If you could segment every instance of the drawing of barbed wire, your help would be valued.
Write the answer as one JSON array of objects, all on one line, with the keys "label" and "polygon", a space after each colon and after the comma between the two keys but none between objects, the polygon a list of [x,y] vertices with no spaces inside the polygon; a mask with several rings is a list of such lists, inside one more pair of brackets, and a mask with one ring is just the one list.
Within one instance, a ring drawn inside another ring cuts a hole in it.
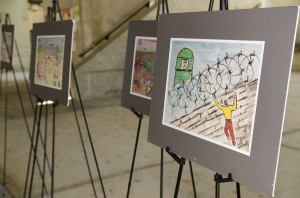
[{"label": "drawing of barbed wire", "polygon": [[204,104],[213,96],[217,96],[226,93],[230,90],[233,90],[247,83],[257,79],[258,75],[253,66],[254,65],[260,65],[260,59],[254,50],[252,52],[247,54],[242,51],[237,52],[235,55],[229,56],[227,52],[225,52],[223,57],[215,59],[215,63],[210,65],[208,63],[205,67],[201,66],[204,69],[191,77],[191,79],[174,84],[172,88],[168,90],[168,101],[172,108],[172,111],[177,108],[184,109],[185,113],[187,114]]},{"label": "drawing of barbed wire", "polygon": [[[172,38],[171,40],[168,63],[168,74],[166,82],[166,87],[163,116],[163,124],[176,129],[181,132],[187,133],[199,138],[236,150],[245,154],[249,154],[252,139],[253,129],[253,124],[255,121],[255,112],[257,95],[259,90],[259,85],[265,41],[227,40],[198,39]],[[220,106],[233,105],[235,97],[237,106],[231,116],[231,127],[234,132],[234,138],[230,141],[226,135],[225,129],[228,127],[224,112],[220,111],[216,103],[217,100]]]}]

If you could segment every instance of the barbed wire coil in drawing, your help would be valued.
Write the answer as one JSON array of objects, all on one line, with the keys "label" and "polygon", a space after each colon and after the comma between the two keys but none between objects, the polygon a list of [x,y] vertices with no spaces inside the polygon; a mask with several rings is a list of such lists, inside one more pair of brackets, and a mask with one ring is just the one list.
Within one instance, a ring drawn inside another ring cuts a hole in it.
[{"label": "barbed wire coil in drawing", "polygon": [[260,59],[255,53],[255,51],[249,54],[245,54],[241,51],[233,56],[229,56],[226,52],[222,59],[217,58],[216,63],[212,65],[207,64],[206,68],[202,71],[195,75],[190,79],[173,85],[172,89],[168,90],[168,100],[172,107],[172,108],[180,108],[185,109],[185,112],[188,113],[206,103],[206,101],[214,96],[226,93],[230,90],[234,89],[241,85],[252,81],[258,78],[255,74],[253,64],[260,63]]}]

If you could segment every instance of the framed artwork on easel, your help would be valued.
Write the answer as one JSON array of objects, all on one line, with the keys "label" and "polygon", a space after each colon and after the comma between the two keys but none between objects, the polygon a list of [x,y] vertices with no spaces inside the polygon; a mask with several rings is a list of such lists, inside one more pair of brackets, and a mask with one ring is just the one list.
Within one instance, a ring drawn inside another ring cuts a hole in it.
[{"label": "framed artwork on easel", "polygon": [[137,111],[145,115],[149,115],[149,111],[153,87],[155,65],[156,55],[156,48],[157,40],[156,35],[157,25],[157,21],[130,21],[129,26],[127,44],[125,65],[123,85],[122,100],[122,106],[128,108],[133,108]]},{"label": "framed artwork on easel", "polygon": [[1,38],[2,36],[1,47],[1,67],[5,69],[10,70],[12,69],[13,49],[14,39],[14,25],[2,25]]},{"label": "framed artwork on easel", "polygon": [[193,39],[171,38],[170,45],[170,51],[168,69],[167,88],[165,94],[163,124],[194,136],[242,153],[246,155],[250,155],[257,97],[259,91],[258,86],[260,80],[261,68],[263,59],[264,45],[263,41],[222,40],[212,39]]},{"label": "framed artwork on easel", "polygon": [[30,67],[31,90],[31,94],[45,100],[50,100],[67,105],[69,104],[70,80],[72,55],[71,51],[72,47],[73,31],[74,23],[71,21],[64,21],[45,23],[34,24],[33,28],[32,39],[31,68]]},{"label": "framed artwork on easel", "polygon": [[232,179],[261,193],[274,196],[285,109],[299,12],[299,7],[284,7],[282,8],[273,8],[211,12],[189,13],[181,13],[161,16],[159,20],[157,52],[155,78],[155,84],[160,84],[153,89],[150,115],[148,141],[164,149],[169,148],[171,152],[222,175],[232,175]]}]

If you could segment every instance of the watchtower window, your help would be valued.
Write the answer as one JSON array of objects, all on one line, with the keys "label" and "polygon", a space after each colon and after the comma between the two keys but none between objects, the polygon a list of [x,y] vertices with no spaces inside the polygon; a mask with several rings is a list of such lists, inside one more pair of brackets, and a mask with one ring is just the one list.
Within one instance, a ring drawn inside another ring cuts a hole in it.
[{"label": "watchtower window", "polygon": [[181,65],[181,69],[188,69],[188,59],[182,59]]}]

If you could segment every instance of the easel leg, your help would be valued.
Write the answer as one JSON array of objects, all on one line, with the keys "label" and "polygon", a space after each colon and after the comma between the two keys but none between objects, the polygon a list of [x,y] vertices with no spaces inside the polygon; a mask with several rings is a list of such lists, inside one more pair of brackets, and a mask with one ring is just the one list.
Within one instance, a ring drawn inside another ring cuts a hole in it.
[{"label": "easel leg", "polygon": [[158,4],[157,7],[158,5],[157,10],[156,19],[157,21],[159,17],[160,7],[162,2],[161,1],[163,0],[158,0]]},{"label": "easel leg", "polygon": [[208,11],[212,11],[213,10],[214,0],[210,0],[209,7]]},{"label": "easel leg", "polygon": [[56,101],[53,105],[53,114],[52,119],[53,117],[52,125],[53,123],[52,128],[52,132],[53,130],[52,134],[53,138],[52,136],[52,161],[51,178],[51,198],[53,198],[54,192],[54,176],[55,170],[54,172],[55,164],[55,128],[56,124],[55,123],[56,119],[56,115],[55,111],[57,104],[57,103]]},{"label": "easel leg", "polygon": [[[43,167],[42,176],[42,180],[45,181],[46,177],[45,173],[46,171],[46,159],[47,143],[47,131],[48,125],[47,127],[48,122],[47,117],[48,119],[48,105],[46,105],[45,110],[45,128],[44,139],[44,143],[43,150],[44,148],[43,161]],[[45,182],[42,183],[42,188],[41,197],[44,197]]]},{"label": "easel leg", "polygon": [[220,196],[220,183],[218,182],[216,182],[215,187],[215,198],[219,198]]},{"label": "easel leg", "polygon": [[161,156],[160,171],[160,198],[163,198],[163,172],[164,158],[164,151],[161,147]]},{"label": "easel leg", "polygon": [[7,105],[8,100],[7,96],[8,86],[8,81],[7,76],[8,72],[6,69],[6,72],[5,77],[6,75],[5,84],[5,107],[4,130],[4,154],[3,161],[3,176],[2,193],[2,197],[4,198],[6,195],[6,167],[7,149],[7,118],[8,114],[7,109],[8,103]]},{"label": "easel leg", "polygon": [[226,5],[225,0],[220,0],[220,10],[225,10],[226,9]]},{"label": "easel leg", "polygon": [[[104,186],[98,162],[92,139],[89,128],[85,112],[81,96],[79,88],[79,86],[75,71],[74,65],[72,63],[72,71],[75,83],[77,90],[78,95],[80,104],[84,119],[86,128],[88,135],[89,140],[93,155],[97,170],[97,171],[101,186],[104,198],[106,198],[106,195]],[[60,17],[61,15],[61,14],[59,6],[59,2],[57,2],[57,4],[59,9]]]},{"label": "easel leg", "polygon": [[[15,74],[14,68],[12,68],[13,77],[14,77],[15,84],[17,91],[17,93],[19,100],[22,112],[26,127],[28,135],[31,141],[32,138],[32,135],[30,133],[29,125],[27,121],[27,117],[26,115],[24,106],[22,98],[20,91],[19,85]],[[44,148],[45,144],[44,140],[42,136],[42,133],[40,133],[40,137],[43,148]],[[48,166],[50,170],[50,165],[47,154],[46,152],[46,161],[48,165]],[[41,176],[42,174],[41,169],[39,163],[40,162],[36,162],[38,163],[38,167],[40,171]],[[33,109],[34,113],[36,112]]]},{"label": "easel leg", "polygon": [[240,183],[236,182],[237,198],[241,198],[240,185]]},{"label": "easel leg", "polygon": [[[27,189],[28,180],[29,176],[29,172],[31,164],[32,152],[34,150],[34,146],[33,141],[35,131],[35,127],[37,115],[36,116],[37,110],[37,106],[35,107],[34,112],[34,121],[33,126],[34,126],[32,134],[30,132],[29,125],[27,121],[27,117],[25,111],[24,105],[22,99],[19,87],[15,73],[14,68],[12,68],[12,71],[14,79],[18,97],[19,97],[19,100],[25,123],[28,135],[30,139],[31,145],[30,149],[30,153],[28,163],[28,165],[26,179],[24,193],[24,197],[25,197]],[[37,161],[37,165],[41,176],[42,176],[42,173],[40,165],[38,159]],[[41,134],[40,132],[40,136],[43,147],[45,146],[45,144]],[[48,165],[49,169],[50,169],[49,161],[46,153],[46,161]],[[45,186],[44,188],[46,192],[47,191]],[[44,184],[44,181],[43,182]]]},{"label": "easel leg", "polygon": [[[220,0],[220,10],[229,10],[229,5],[228,0]],[[212,11],[213,10],[214,0],[210,0],[209,7],[208,11]]]},{"label": "easel leg", "polygon": [[[2,80],[3,70],[0,65],[1,74],[0,75],[0,101],[2,101]],[[4,105],[5,105],[5,104],[4,103]],[[5,115],[4,114],[4,116],[5,116]]]},{"label": "easel leg", "polygon": [[[29,97],[29,99],[31,106],[33,112],[34,110],[34,108],[32,98],[30,95],[30,91],[29,87],[25,73],[24,67],[21,57],[18,45],[16,39],[15,40],[15,46],[18,57],[20,64],[24,79],[26,87],[27,92]],[[10,23],[11,25],[10,16],[9,18]]]},{"label": "easel leg", "polygon": [[[17,54],[20,64],[24,79],[26,87],[30,102],[32,110],[34,113],[34,108],[32,98],[30,95],[30,91],[27,79],[26,78],[24,66],[23,62],[21,58],[20,52],[16,39],[14,39],[14,42]],[[8,14],[6,14],[6,24],[10,24],[11,25],[12,23],[10,17],[10,15]]]},{"label": "easel leg", "polygon": [[37,116],[38,106],[38,99],[37,99],[35,108],[34,113],[34,118],[32,134],[30,138],[30,148],[28,162],[27,166],[27,170],[25,184],[24,190],[23,197],[24,198],[26,197],[27,189],[29,177],[29,175],[31,164],[32,153],[34,149],[33,140],[34,142],[35,129]]},{"label": "easel leg", "polygon": [[38,143],[40,131],[41,119],[43,106],[41,101],[41,103],[39,112],[39,116],[37,120],[37,131],[34,147],[34,155],[32,167],[31,178],[29,190],[29,197],[31,197],[31,195],[33,183],[34,174],[35,170],[35,166],[37,159],[37,153]]},{"label": "easel leg", "polygon": [[229,10],[229,5],[228,0],[225,0],[225,9],[228,10]]},{"label": "easel leg", "polygon": [[169,13],[169,9],[168,0],[165,0],[166,9],[166,13],[170,14]]},{"label": "easel leg", "polygon": [[[30,139],[31,143],[30,155],[29,156],[28,167],[27,171],[25,187],[24,192],[24,197],[25,197],[27,189],[28,180],[30,167],[31,165],[31,160],[32,152],[34,149],[33,139],[34,137],[34,132],[31,134],[30,132],[29,125],[27,121],[27,117],[25,111],[24,105],[22,99],[19,86],[14,69],[12,66],[12,73],[13,75],[16,88],[22,112],[26,127],[28,135]],[[39,171],[40,175],[42,176],[43,173],[42,173],[40,165],[38,160],[37,159],[37,164]],[[36,119],[36,110],[35,108],[34,113],[35,119],[33,124],[34,126],[35,127]],[[41,140],[44,148],[45,144],[42,137],[42,134],[40,133]],[[49,169],[50,167],[48,159],[48,158],[46,153],[46,160],[48,164]],[[47,191],[45,185],[45,191]],[[33,131],[35,131],[35,129],[34,127]],[[30,99],[31,101],[31,96]],[[43,182],[44,184],[44,181]]]},{"label": "easel leg", "polygon": [[185,159],[181,157],[180,159],[176,154],[175,154],[171,152],[170,153],[170,148],[168,147],[167,146],[166,151],[180,166],[179,165],[179,169],[177,179],[175,191],[174,196],[174,198],[177,198],[179,190],[180,184],[182,173],[183,167],[185,163]]},{"label": "easel leg", "polygon": [[2,80],[3,70],[0,65],[0,98],[1,100],[2,92]]},{"label": "easel leg", "polygon": [[132,163],[131,167],[129,180],[128,185],[127,193],[126,198],[130,197],[129,196],[131,184],[133,171],[134,169],[136,155],[138,143],[139,139],[141,123],[143,118],[143,114],[136,112],[133,108],[131,109],[132,111],[139,119],[138,127],[137,132],[136,138],[134,151],[133,156]]},{"label": "easel leg", "polygon": [[194,194],[194,198],[197,198],[197,194],[196,190],[194,177],[192,165],[191,161],[189,161],[189,164],[191,176],[193,189]]},{"label": "easel leg", "polygon": [[96,190],[95,188],[94,181],[92,177],[92,174],[89,161],[87,155],[86,148],[84,142],[82,133],[78,118],[75,105],[72,93],[71,94],[72,100],[71,100],[74,113],[78,129],[81,142],[83,149],[84,154],[86,161],[89,174],[92,185],[93,191],[96,198],[97,196]]},{"label": "easel leg", "polygon": [[[23,197],[25,198],[26,196],[28,184],[30,169],[31,168],[32,156],[34,152],[35,149],[34,140],[36,129],[37,121],[38,107],[39,99],[37,99],[35,108],[34,113],[34,118],[32,134],[31,135],[29,131],[28,134],[30,138],[30,148],[28,161],[27,168],[26,178],[24,192]],[[43,175],[40,164],[38,159],[36,159],[38,170],[41,176]],[[45,192],[48,193],[47,188],[44,182],[44,180],[42,180]],[[46,160],[48,159],[46,155]],[[49,165],[49,170],[51,169]],[[45,146],[45,144],[42,145]],[[47,162],[49,163],[48,160]]]},{"label": "easel leg", "polygon": [[[223,176],[217,173],[214,175],[214,179],[216,183],[215,190],[215,198],[219,198],[220,196],[220,184],[223,183],[232,182],[234,181],[232,177],[232,175],[233,174],[229,173],[227,178],[223,178]],[[237,197],[238,198],[240,198],[241,197],[240,192],[240,185],[237,181],[236,183]]]},{"label": "easel leg", "polygon": [[181,160],[179,168],[177,180],[176,185],[174,196],[174,198],[177,198],[179,190],[181,179],[183,167],[185,163],[185,159],[183,158],[181,158]]}]

